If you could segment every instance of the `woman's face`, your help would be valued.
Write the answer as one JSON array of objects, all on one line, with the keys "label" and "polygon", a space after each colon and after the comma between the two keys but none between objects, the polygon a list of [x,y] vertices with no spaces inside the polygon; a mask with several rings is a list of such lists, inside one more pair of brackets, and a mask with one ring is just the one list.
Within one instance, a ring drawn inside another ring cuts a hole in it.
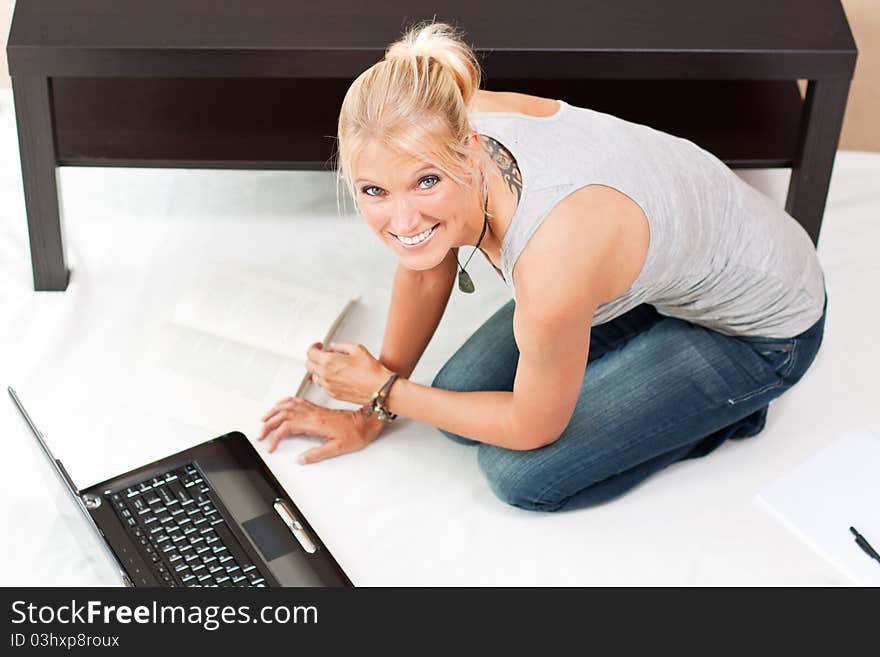
[{"label": "woman's face", "polygon": [[368,224],[379,237],[397,256],[401,264],[413,270],[425,270],[435,267],[443,261],[450,248],[465,244],[467,213],[477,207],[477,202],[471,198],[467,191],[428,162],[392,151],[375,141],[369,141],[355,162],[354,175],[358,205]]}]

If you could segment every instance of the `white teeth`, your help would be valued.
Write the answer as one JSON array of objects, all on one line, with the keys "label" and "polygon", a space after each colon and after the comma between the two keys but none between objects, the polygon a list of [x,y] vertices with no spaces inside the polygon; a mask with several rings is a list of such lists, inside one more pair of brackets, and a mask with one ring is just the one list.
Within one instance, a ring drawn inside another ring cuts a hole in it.
[{"label": "white teeth", "polygon": [[425,240],[433,231],[433,227],[417,235],[412,237],[396,236],[398,240],[408,245],[412,245],[417,244]]}]

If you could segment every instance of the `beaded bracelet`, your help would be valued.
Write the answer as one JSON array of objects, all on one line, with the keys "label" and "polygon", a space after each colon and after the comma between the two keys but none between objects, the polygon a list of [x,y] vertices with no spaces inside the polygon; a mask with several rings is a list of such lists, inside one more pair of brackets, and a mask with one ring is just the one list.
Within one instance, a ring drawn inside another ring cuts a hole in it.
[{"label": "beaded bracelet", "polygon": [[399,376],[396,372],[392,374],[383,386],[373,394],[372,401],[366,404],[362,408],[365,416],[369,417],[374,411],[380,420],[392,421],[398,416],[392,412],[384,405],[392,385]]}]

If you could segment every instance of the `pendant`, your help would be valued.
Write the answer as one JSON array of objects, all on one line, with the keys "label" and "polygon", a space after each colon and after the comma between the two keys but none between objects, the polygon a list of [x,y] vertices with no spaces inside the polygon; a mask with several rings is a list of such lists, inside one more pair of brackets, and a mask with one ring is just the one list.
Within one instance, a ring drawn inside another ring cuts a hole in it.
[{"label": "pendant", "polygon": [[473,293],[475,289],[471,278],[466,271],[463,270],[458,273],[458,285],[460,290],[465,293]]}]

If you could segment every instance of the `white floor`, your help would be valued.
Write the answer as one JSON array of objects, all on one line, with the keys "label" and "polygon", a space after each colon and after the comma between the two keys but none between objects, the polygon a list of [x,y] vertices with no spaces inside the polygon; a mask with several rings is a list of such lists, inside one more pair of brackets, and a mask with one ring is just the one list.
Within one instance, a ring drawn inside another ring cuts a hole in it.
[{"label": "white floor", "polygon": [[[826,274],[829,304],[824,345],[804,380],[771,405],[766,430],[753,439],[729,442],[706,458],[675,464],[618,500],[592,509],[543,515],[504,505],[493,496],[477,467],[475,451],[444,439],[436,429],[403,418],[380,440],[359,452],[304,467],[295,463],[297,454],[318,442],[313,438],[288,439],[274,455],[258,449],[356,585],[846,585],[852,582],[753,503],[756,491],[850,429],[880,430],[877,373],[880,369],[878,286],[880,231],[880,153],[838,153],[819,251]],[[185,390],[159,390],[139,369],[154,332],[168,317],[187,274],[208,261],[226,263],[341,290],[359,288],[363,300],[343,330],[342,339],[364,343],[376,356],[380,347],[395,260],[350,210],[339,217],[332,174],[299,172],[60,168],[59,173],[71,283],[66,293],[33,292],[11,92],[0,91],[0,384],[13,386],[80,487],[235,428],[254,438],[261,426],[255,410],[229,404],[219,388],[214,403],[189,405]],[[79,585],[112,583],[74,539],[56,504],[64,501],[35,454],[27,430],[9,400],[0,402],[4,457],[0,462],[0,526],[6,528],[0,555],[15,568],[5,569],[0,585]],[[509,298],[497,276],[479,256],[469,265],[478,289],[475,295],[454,294],[446,317],[412,378],[425,384],[467,336]],[[788,170],[740,173],[745,179],[783,204]]]}]

